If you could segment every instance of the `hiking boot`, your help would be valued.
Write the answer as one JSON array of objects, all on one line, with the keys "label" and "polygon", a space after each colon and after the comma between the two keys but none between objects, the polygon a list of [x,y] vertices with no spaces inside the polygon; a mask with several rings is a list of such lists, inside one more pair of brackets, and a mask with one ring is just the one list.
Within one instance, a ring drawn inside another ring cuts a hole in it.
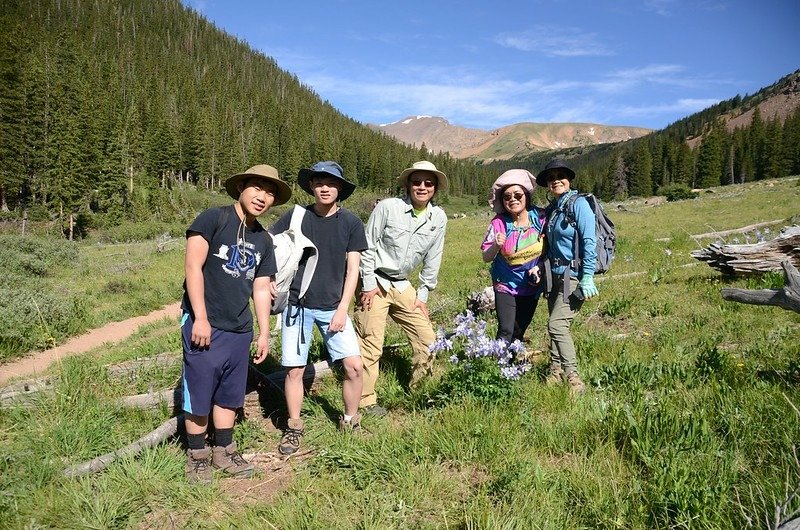
[{"label": "hiking boot", "polygon": [[344,420],[344,416],[340,416],[339,423],[339,431],[346,432],[354,434],[362,434],[361,423],[361,414],[356,414],[348,421]]},{"label": "hiking boot", "polygon": [[365,415],[376,417],[382,417],[386,415],[388,411],[384,407],[374,404],[363,408],[362,410]]},{"label": "hiking boot", "polygon": [[222,471],[226,474],[238,478],[248,478],[252,476],[254,472],[254,465],[249,463],[242,457],[238,451],[236,442],[232,442],[229,446],[217,446],[213,447],[212,462],[213,467]]},{"label": "hiking boot", "polygon": [[576,395],[584,393],[586,388],[584,383],[580,377],[577,372],[571,372],[567,378],[569,385],[571,394]]},{"label": "hiking boot", "polygon": [[545,379],[545,384],[548,386],[553,386],[560,385],[564,380],[564,373],[560,365],[551,365],[548,374]]},{"label": "hiking boot", "polygon": [[284,433],[280,441],[278,449],[282,455],[290,455],[296,452],[299,448],[304,432],[304,423],[302,419],[289,419],[287,428]]},{"label": "hiking boot", "polygon": [[187,449],[186,479],[190,483],[210,484],[212,481],[211,456],[211,448],[207,447],[203,449]]}]

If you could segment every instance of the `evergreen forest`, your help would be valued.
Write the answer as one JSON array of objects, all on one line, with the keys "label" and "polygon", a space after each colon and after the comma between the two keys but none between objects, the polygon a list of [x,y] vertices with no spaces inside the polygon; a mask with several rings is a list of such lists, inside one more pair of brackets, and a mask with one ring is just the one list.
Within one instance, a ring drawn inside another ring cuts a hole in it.
[{"label": "evergreen forest", "polygon": [[[182,221],[188,208],[184,191],[188,187],[219,191],[225,178],[259,162],[274,165],[290,182],[300,168],[325,159],[340,161],[348,178],[381,196],[395,193],[395,177],[414,160],[429,159],[450,176],[450,194],[475,197],[481,202],[495,176],[509,167],[524,167],[535,173],[553,156],[567,157],[578,172],[577,186],[606,200],[663,193],[676,185],[691,188],[737,183],[800,173],[800,109],[783,119],[761,115],[756,107],[751,125],[729,131],[722,116],[746,111],[776,92],[797,89],[800,71],[751,96],[731,98],[640,139],[614,144],[538,153],[526,158],[484,164],[402,144],[338,112],[295,76],[280,69],[275,61],[219,29],[177,0],[5,0],[0,11],[0,219],[62,220],[76,218],[80,229],[114,226],[124,221]],[[702,139],[694,150],[686,141],[693,137]]]},{"label": "evergreen forest", "polygon": [[447,173],[456,193],[474,193],[475,176],[491,171],[475,164],[404,145],[343,115],[292,75],[280,69],[274,60],[223,32],[177,0],[135,0],[103,1],[69,0],[7,0],[0,7],[0,191],[0,208],[6,217],[27,213],[33,221],[74,215],[80,223],[102,227],[128,220],[172,220],[185,205],[174,190],[189,185],[219,191],[222,180],[257,163],[270,163],[290,182],[300,168],[325,159],[340,161],[347,177],[362,187],[391,195],[400,170],[425,157]]}]

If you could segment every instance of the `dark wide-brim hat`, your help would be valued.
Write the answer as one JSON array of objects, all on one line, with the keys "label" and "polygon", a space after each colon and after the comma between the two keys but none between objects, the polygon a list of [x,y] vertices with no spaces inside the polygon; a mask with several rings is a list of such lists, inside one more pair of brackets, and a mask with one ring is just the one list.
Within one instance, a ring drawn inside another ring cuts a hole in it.
[{"label": "dark wide-brim hat", "polygon": [[239,184],[250,178],[260,178],[272,182],[276,188],[275,200],[273,205],[280,205],[286,203],[291,197],[292,193],[291,188],[285,181],[281,179],[276,168],[266,164],[260,164],[251,167],[244,172],[230,177],[224,182],[224,186],[227,192],[233,199],[238,200],[240,195]]},{"label": "dark wide-brim hat", "polygon": [[547,187],[547,176],[552,172],[556,170],[562,170],[567,176],[569,181],[572,181],[575,177],[575,172],[567,166],[564,160],[560,159],[552,159],[541,172],[539,172],[536,178],[536,183],[540,186]]},{"label": "dark wide-brim hat", "polygon": [[323,161],[315,164],[310,168],[301,168],[298,174],[298,185],[310,195],[314,195],[310,182],[314,176],[326,176],[333,177],[341,181],[342,187],[338,194],[337,200],[341,201],[345,200],[353,193],[357,185],[345,179],[343,175],[343,170],[338,163],[331,161]]}]

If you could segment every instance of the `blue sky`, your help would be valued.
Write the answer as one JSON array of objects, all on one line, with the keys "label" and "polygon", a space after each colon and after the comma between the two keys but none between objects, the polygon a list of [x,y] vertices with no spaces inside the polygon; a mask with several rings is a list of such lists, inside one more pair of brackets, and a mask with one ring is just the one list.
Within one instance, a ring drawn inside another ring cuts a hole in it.
[{"label": "blue sky", "polygon": [[489,1],[349,0],[264,2],[257,0],[183,0],[217,26],[269,56],[345,114],[363,123],[390,123],[412,115],[436,115],[460,126],[487,129],[520,122],[588,122],[613,125],[632,125],[658,129],[721,100],[752,93],[800,67],[800,2],[794,0],[497,0]]}]

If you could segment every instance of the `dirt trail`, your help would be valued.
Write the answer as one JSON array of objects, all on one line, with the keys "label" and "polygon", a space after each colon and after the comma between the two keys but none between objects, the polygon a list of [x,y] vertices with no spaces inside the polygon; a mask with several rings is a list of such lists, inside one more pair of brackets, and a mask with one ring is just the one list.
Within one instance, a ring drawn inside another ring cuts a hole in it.
[{"label": "dirt trail", "polygon": [[177,320],[180,310],[180,303],[176,302],[148,314],[127,319],[122,321],[109,323],[85,334],[71,339],[64,344],[55,348],[39,352],[32,353],[16,361],[6,364],[0,364],[0,386],[12,378],[23,376],[34,376],[45,371],[48,367],[66,357],[86,352],[106,343],[115,343],[128,338],[142,325],[171,317]]}]

